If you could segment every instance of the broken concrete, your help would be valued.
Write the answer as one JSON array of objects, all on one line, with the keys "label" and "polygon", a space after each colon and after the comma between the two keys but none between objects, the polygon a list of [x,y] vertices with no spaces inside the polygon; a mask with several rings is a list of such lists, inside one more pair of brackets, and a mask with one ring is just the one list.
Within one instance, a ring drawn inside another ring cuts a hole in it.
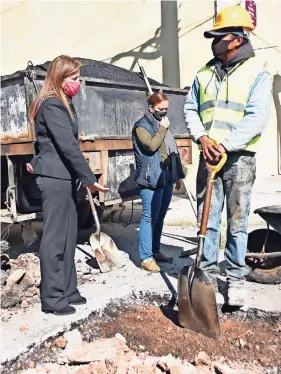
[{"label": "broken concrete", "polygon": [[[120,250],[126,252],[132,262],[128,261],[127,267],[107,274],[101,274],[94,264],[92,251],[90,247],[84,244],[89,238],[91,230],[80,232],[79,247],[76,252],[76,259],[80,284],[84,275],[89,283],[82,284],[79,288],[83,296],[87,297],[88,305],[76,307],[77,313],[71,316],[54,316],[41,313],[39,304],[38,287],[40,280],[39,259],[32,254],[22,254],[24,249],[19,246],[13,247],[9,250],[11,269],[26,268],[32,263],[22,281],[25,282],[30,279],[28,272],[32,270],[34,276],[31,280],[35,283],[29,285],[22,293],[31,307],[15,311],[11,314],[2,313],[3,324],[1,331],[2,351],[1,358],[2,362],[15,359],[47,339],[69,330],[72,326],[88,318],[91,313],[102,310],[114,300],[127,299],[132,300],[142,298],[161,300],[168,299],[176,295],[178,273],[182,266],[192,262],[192,259],[182,259],[178,257],[182,250],[194,248],[197,241],[196,229],[189,229],[183,226],[179,227],[174,226],[174,217],[181,219],[186,225],[186,217],[191,211],[188,200],[176,197],[168,213],[166,222],[172,226],[165,226],[162,238],[161,250],[174,258],[173,264],[161,264],[162,274],[151,274],[139,269],[138,238],[139,223],[133,224],[126,228],[119,224],[111,225],[107,224],[103,228],[114,240]],[[280,285],[275,286],[247,283],[246,288],[248,300],[247,305],[242,309],[241,314],[246,312],[254,318],[261,318],[280,315],[281,311]],[[224,275],[220,274],[219,279],[221,284],[219,288],[222,293],[217,294],[217,301],[220,306],[224,303],[223,288],[225,281]],[[22,301],[22,297],[17,293],[19,285],[15,285],[15,289],[9,289],[8,294],[14,292],[18,304]],[[10,307],[16,304],[7,302],[7,298],[2,297],[1,302],[6,299],[2,307]],[[221,262],[220,267],[223,274],[225,266],[222,252],[220,258]],[[264,205],[270,205],[263,196]],[[32,247],[36,253],[39,248]],[[35,306],[31,304],[34,297]],[[272,201],[276,201],[276,193]],[[36,223],[40,228],[42,223]],[[176,201],[177,209],[173,206]],[[19,329],[22,324],[25,328]],[[126,221],[126,216],[121,217]],[[132,221],[137,223],[139,219]]]},{"label": "broken concrete", "polygon": [[26,273],[26,271],[22,269],[18,269],[11,273],[7,280],[7,285],[17,284],[21,283],[20,282],[23,278]]}]

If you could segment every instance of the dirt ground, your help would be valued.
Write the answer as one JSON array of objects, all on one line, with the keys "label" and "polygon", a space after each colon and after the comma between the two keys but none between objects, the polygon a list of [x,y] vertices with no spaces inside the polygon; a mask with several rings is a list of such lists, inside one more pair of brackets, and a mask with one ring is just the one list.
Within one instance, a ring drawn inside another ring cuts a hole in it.
[{"label": "dirt ground", "polygon": [[91,340],[91,335],[98,331],[101,333],[100,337],[111,337],[118,333],[122,334],[126,339],[129,347],[134,350],[143,350],[147,351],[152,355],[164,356],[170,353],[174,356],[186,359],[192,363],[199,352],[204,351],[213,359],[224,357],[232,361],[256,361],[263,366],[281,366],[281,321],[271,325],[265,323],[249,322],[236,320],[226,316],[221,322],[222,336],[220,340],[214,340],[179,327],[178,322],[178,313],[170,308],[160,308],[149,306],[138,306],[112,314],[110,319],[100,321],[96,318],[79,327],[86,340]]},{"label": "dirt ground", "polygon": [[[196,358],[199,352],[205,351],[212,361],[223,359],[226,363],[234,363],[242,368],[246,366],[270,368],[281,367],[281,324],[280,320],[271,323],[255,322],[234,319],[231,315],[224,315],[221,321],[222,336],[220,340],[214,340],[179,327],[177,311],[169,306],[134,305],[136,306],[120,306],[116,309],[112,307],[108,309],[101,315],[94,315],[78,327],[84,342],[89,343],[101,338],[111,338],[120,333],[126,339],[128,347],[139,354],[146,352],[147,355],[160,357],[170,354],[196,365]],[[28,355],[5,367],[3,373],[17,373],[21,370],[29,368],[33,362],[42,363],[51,362],[56,363],[60,351],[55,344],[55,339],[51,339],[35,349]],[[254,373],[257,371],[249,371]]]}]

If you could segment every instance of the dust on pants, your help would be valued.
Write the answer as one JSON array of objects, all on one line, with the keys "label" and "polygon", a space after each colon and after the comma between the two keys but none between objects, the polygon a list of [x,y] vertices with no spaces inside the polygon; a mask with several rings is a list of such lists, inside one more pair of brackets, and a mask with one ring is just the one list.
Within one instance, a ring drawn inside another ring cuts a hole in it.
[{"label": "dust on pants", "polygon": [[[218,265],[219,245],[221,226],[221,216],[225,200],[226,198],[227,222],[227,238],[225,252],[225,258],[227,262],[226,274],[229,281],[240,280],[244,279],[248,274],[248,268],[245,262],[245,256],[247,247],[248,229],[248,220],[250,212],[250,207],[252,190],[256,175],[256,163],[255,154],[244,151],[242,152],[229,153],[227,161],[223,168],[217,175],[213,184],[213,189],[211,203],[210,214],[208,222],[206,238],[203,251],[202,261],[200,266],[202,270],[210,271],[214,271]],[[201,221],[208,172],[203,158],[201,154],[197,176],[197,196],[198,222]]]}]

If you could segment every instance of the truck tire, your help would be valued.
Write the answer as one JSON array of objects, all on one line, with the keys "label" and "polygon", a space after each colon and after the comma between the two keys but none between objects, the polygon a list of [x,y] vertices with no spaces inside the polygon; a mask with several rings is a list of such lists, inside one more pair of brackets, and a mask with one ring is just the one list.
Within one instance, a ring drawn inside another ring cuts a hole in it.
[{"label": "truck tire", "polygon": [[[250,269],[248,280],[253,282],[265,284],[281,284],[281,257],[277,258],[267,258],[263,263],[256,262],[252,259],[248,258],[246,259],[246,263]],[[248,237],[248,241],[247,252],[257,253],[261,252],[267,233],[267,229],[258,229],[250,233]],[[281,252],[281,235],[275,231],[269,229],[269,233],[265,250],[266,253]]]}]

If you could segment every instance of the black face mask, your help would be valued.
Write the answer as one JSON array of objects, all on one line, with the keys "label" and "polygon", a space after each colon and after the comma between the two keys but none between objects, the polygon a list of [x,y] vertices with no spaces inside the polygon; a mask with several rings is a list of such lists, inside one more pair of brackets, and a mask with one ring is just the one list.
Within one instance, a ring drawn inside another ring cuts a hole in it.
[{"label": "black face mask", "polygon": [[214,38],[213,42],[212,43],[212,50],[213,54],[215,57],[223,55],[230,51],[228,48],[229,44],[235,39],[231,40],[224,40],[220,38]]},{"label": "black face mask", "polygon": [[164,111],[154,110],[153,115],[157,120],[161,121],[161,119],[167,115],[167,111]]}]

